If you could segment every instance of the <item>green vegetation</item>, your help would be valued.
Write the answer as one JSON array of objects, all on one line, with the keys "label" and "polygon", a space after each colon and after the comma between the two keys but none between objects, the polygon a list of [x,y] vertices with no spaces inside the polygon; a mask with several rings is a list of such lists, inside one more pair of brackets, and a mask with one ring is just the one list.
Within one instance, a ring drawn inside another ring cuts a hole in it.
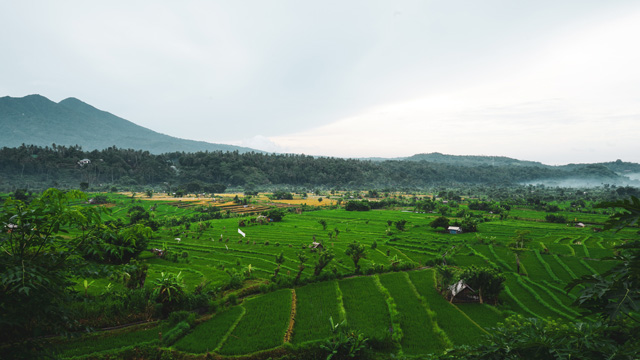
[{"label": "green vegetation", "polygon": [[[350,345],[361,356],[422,356],[429,353],[460,354],[455,347],[491,343],[485,336],[511,336],[512,314],[536,319],[523,321],[531,339],[541,331],[551,331],[544,324],[552,317],[565,334],[574,334],[574,323],[584,321],[606,344],[610,324],[620,329],[625,352],[637,315],[637,292],[633,280],[637,230],[633,216],[613,215],[628,224],[617,232],[600,231],[616,225],[608,220],[612,211],[585,202],[580,211],[571,211],[573,201],[544,203],[516,197],[498,202],[474,199],[472,203],[453,192],[411,193],[320,191],[326,203],[335,195],[345,198],[367,196],[372,210],[364,212],[349,211],[334,204],[321,209],[299,205],[298,209],[269,205],[268,196],[256,192],[249,198],[236,193],[220,201],[211,199],[196,202],[165,200],[159,195],[134,197],[128,194],[100,194],[99,204],[87,203],[81,193],[52,190],[42,195],[18,191],[2,203],[1,263],[3,325],[14,332],[1,332],[5,352],[13,357],[34,357],[40,343],[63,358],[90,354],[94,357],[159,357],[159,352],[226,355],[318,357],[349,355]],[[543,221],[546,209],[553,205],[579,219],[587,211],[592,222],[584,228]],[[454,227],[466,218],[479,219],[476,233],[450,234],[430,225],[444,213]],[[37,339],[38,334],[61,335],[90,327],[99,328],[130,324],[145,321],[137,327],[101,332],[69,340],[58,338]],[[459,279],[471,287],[471,297],[486,303],[455,302],[447,293]],[[635,202],[616,202],[616,207],[633,214]],[[280,221],[265,221],[266,216],[278,216]],[[298,200],[298,192],[283,191]],[[431,199],[443,195],[451,201]],[[42,284],[55,285],[45,292]],[[436,212],[413,211],[418,208]]]},{"label": "green vegetation", "polygon": [[297,314],[293,339],[292,343],[302,343],[308,341],[325,339],[331,336],[332,332],[329,323],[329,317],[337,320],[341,319],[340,312],[336,290],[336,286],[334,282],[320,282],[301,287],[296,289],[297,299]]},{"label": "green vegetation", "polygon": [[[110,191],[112,187],[134,189],[142,194],[148,191],[174,193],[178,194],[217,193],[226,186],[278,191],[278,198],[288,198],[291,192],[276,188],[285,186],[360,189],[373,187],[403,189],[437,187],[443,184],[491,185],[489,191],[499,193],[502,189],[491,184],[504,184],[513,185],[540,180],[548,181],[577,178],[598,183],[613,183],[625,181],[612,168],[638,171],[638,164],[588,164],[560,167],[523,163],[503,164],[492,166],[456,163],[456,157],[449,156],[450,163],[414,161],[367,161],[288,154],[267,154],[259,152],[245,152],[249,149],[237,148],[244,153],[216,151],[187,153],[163,148],[155,155],[149,151],[133,150],[146,143],[148,137],[162,136],[145,129],[146,135],[136,139],[136,146],[116,148],[111,140],[104,144],[105,135],[91,130],[72,144],[84,143],[85,139],[93,139],[87,145],[105,144],[98,150],[84,150],[79,146],[62,146],[47,144],[40,146],[14,144],[15,148],[0,148],[0,172],[6,176],[5,191],[19,187],[28,182],[32,188],[41,189],[53,186],[78,187],[81,183],[84,189]],[[376,201],[348,198],[347,209],[365,211],[383,204],[393,203],[394,199],[384,198]],[[606,195],[615,198],[638,194],[633,186],[628,190],[621,186],[622,190],[607,188]],[[532,197],[529,191],[528,198],[538,202],[540,213],[535,216],[543,220],[550,205]],[[437,195],[446,195],[451,201],[458,201],[461,194],[450,190]],[[447,204],[436,209],[445,217],[451,206]],[[560,202],[569,195],[565,193],[553,199]],[[511,210],[508,215],[520,217],[520,212]],[[571,217],[558,212],[554,217]],[[24,117],[20,117],[20,126],[24,127]],[[131,133],[115,139],[130,138]],[[67,133],[75,134],[78,129],[74,128]],[[9,139],[2,144],[10,144],[14,139]],[[90,163],[78,163],[86,158]]]},{"label": "green vegetation", "polygon": [[363,332],[367,337],[382,341],[391,338],[391,321],[388,308],[383,295],[376,286],[373,279],[369,277],[354,278],[346,279],[339,282],[343,297],[344,307],[346,311],[347,323],[350,328],[357,329]]},{"label": "green vegetation", "polygon": [[250,353],[261,350],[270,349],[282,345],[285,332],[287,328],[291,305],[291,291],[284,289],[253,299],[246,300],[241,306],[246,309],[246,313],[242,318],[220,349],[220,354],[234,355]]},{"label": "green vegetation", "polygon": [[191,333],[184,337],[174,344],[175,348],[190,353],[203,353],[213,351],[218,347],[233,324],[242,316],[243,312],[241,307],[237,306],[229,309],[229,310],[218,313],[211,319],[198,325]]},{"label": "green vegetation", "polygon": [[428,304],[422,303],[413,291],[407,277],[402,273],[393,273],[380,276],[380,281],[384,287],[388,290],[396,305],[397,318],[399,316],[399,326],[402,330],[403,335],[400,342],[403,352],[407,354],[420,354],[433,353],[441,351],[445,348],[442,336],[436,332],[436,325],[429,312]]}]

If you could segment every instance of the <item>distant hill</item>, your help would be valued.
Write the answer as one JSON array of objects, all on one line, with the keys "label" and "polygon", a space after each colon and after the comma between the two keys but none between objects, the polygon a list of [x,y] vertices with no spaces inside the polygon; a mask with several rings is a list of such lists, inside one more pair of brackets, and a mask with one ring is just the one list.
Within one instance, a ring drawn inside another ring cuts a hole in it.
[{"label": "distant hill", "polygon": [[539,162],[527,161],[500,156],[487,156],[465,155],[450,155],[434,152],[435,153],[422,154],[418,154],[402,159],[408,161],[423,161],[435,163],[440,163],[461,166],[478,166],[482,165],[503,166],[538,166],[542,167],[547,166]]},{"label": "distant hill", "polygon": [[170,152],[227,151],[238,151],[242,153],[254,151],[261,151],[243,147],[182,139],[158,133],[107,112],[98,109],[75,98],[68,98],[58,103],[52,101],[40,95],[31,95],[20,98],[4,97],[0,98],[0,145],[7,147],[17,147],[24,143],[28,145],[49,146],[53,144],[70,146],[79,145],[85,150],[101,150],[113,146],[126,149],[146,150],[155,154]]},{"label": "distant hill", "polygon": [[[619,175],[627,176],[633,179],[637,179],[640,172],[640,164],[618,160],[614,162],[560,165],[556,166],[548,165],[539,162],[520,160],[502,156],[453,155],[449,155],[435,152],[426,154],[417,154],[409,157],[392,159],[389,160],[397,160],[435,163],[466,167],[490,166],[499,167],[537,167],[561,170],[568,172],[580,171],[583,176],[589,176],[602,179],[610,178],[614,178]],[[371,158],[372,161],[381,161],[386,159],[376,158]]]}]

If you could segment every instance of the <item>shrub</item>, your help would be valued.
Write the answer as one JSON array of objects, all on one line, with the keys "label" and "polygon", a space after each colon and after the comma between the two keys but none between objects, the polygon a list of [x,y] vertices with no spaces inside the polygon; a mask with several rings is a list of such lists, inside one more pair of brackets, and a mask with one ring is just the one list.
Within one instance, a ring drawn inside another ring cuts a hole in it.
[{"label": "shrub", "polygon": [[565,223],[568,221],[567,220],[566,216],[553,214],[549,214],[545,216],[545,220],[548,222],[555,223]]},{"label": "shrub", "polygon": [[168,318],[168,321],[171,326],[175,326],[179,323],[185,321],[183,322],[187,322],[191,327],[194,324],[195,320],[195,314],[188,311],[180,310],[182,311],[176,311],[171,313]]},{"label": "shrub", "polygon": [[350,211],[369,211],[371,208],[369,201],[365,200],[361,201],[351,200],[353,201],[348,201],[346,205],[345,206],[345,210]]},{"label": "shrub", "polygon": [[226,299],[229,304],[232,305],[236,305],[238,301],[238,298],[236,294],[234,293],[232,293],[228,295]]},{"label": "shrub", "polygon": [[173,344],[175,342],[189,331],[191,327],[186,321],[180,321],[176,326],[172,328],[164,335],[162,339],[162,343],[166,346]]}]

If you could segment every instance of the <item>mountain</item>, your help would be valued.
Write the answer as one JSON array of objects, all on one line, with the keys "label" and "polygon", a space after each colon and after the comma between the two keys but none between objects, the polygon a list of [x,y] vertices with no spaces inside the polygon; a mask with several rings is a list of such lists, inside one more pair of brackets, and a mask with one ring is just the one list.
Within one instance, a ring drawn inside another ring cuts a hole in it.
[{"label": "mountain", "polygon": [[227,151],[237,151],[241,153],[256,151],[261,151],[243,147],[182,139],[158,133],[107,112],[98,109],[75,98],[69,98],[56,103],[40,95],[31,95],[20,98],[4,97],[0,98],[0,123],[2,130],[0,134],[0,145],[7,147],[17,147],[23,144],[43,146],[60,145],[79,145],[86,150],[101,150],[113,146],[126,149],[146,150],[155,154],[170,152]]}]

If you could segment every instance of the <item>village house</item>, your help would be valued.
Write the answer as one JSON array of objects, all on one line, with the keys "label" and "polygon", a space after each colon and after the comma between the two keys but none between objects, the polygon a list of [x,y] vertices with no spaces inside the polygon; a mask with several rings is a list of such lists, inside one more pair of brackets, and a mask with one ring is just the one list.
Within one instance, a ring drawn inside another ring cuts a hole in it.
[{"label": "village house", "polygon": [[451,226],[450,225],[447,229],[450,234],[458,234],[462,233],[462,231],[461,227]]},{"label": "village house", "polygon": [[82,159],[77,162],[78,165],[82,167],[86,165],[91,164],[91,161],[89,159],[85,158],[86,159]]}]

